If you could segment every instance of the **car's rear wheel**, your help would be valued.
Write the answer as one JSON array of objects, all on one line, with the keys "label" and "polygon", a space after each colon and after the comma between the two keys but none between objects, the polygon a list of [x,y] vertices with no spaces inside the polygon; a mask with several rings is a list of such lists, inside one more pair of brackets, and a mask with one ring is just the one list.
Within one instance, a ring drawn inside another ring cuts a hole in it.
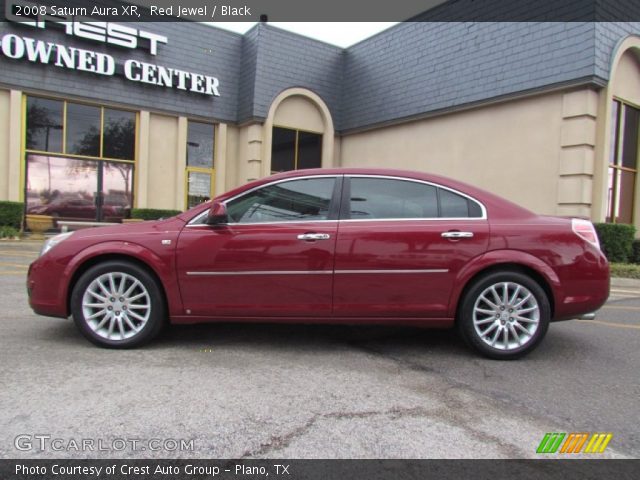
[{"label": "car's rear wheel", "polygon": [[467,291],[463,299],[457,320],[460,333],[466,342],[485,356],[495,359],[514,359],[522,357],[532,351],[544,337],[548,328],[551,312],[549,301],[545,292],[535,280],[521,273],[504,271],[488,274],[476,280]]},{"label": "car's rear wheel", "polygon": [[123,261],[108,261],[91,267],[80,277],[73,290],[71,298],[71,311],[76,325],[89,340],[100,346],[114,348],[133,348],[144,344],[153,339],[160,331],[165,322],[165,311],[163,294],[155,278],[144,269],[132,263]]}]

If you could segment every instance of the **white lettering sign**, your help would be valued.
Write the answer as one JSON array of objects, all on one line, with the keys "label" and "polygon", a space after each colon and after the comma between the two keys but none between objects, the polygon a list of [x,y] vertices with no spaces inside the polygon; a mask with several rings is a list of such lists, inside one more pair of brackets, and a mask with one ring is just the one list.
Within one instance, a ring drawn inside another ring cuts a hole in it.
[{"label": "white lettering sign", "polygon": [[[116,61],[111,55],[34,39],[13,34],[5,34],[0,40],[0,51],[5,57],[15,60],[25,59],[32,63],[49,64],[66,69],[82,71],[111,77],[116,71]],[[123,68],[125,78],[130,81],[144,83],[167,88],[175,88],[186,91],[212,96],[220,96],[219,89],[219,80],[215,77],[205,75],[162,66],[136,60],[130,59],[125,61]]]},{"label": "white lettering sign", "polygon": [[24,0],[10,0],[5,3],[5,16],[7,20],[31,27],[45,29],[48,23],[55,23],[63,25],[65,34],[101,43],[105,43],[131,49],[146,47],[152,55],[157,55],[159,44],[167,44],[169,39],[165,36],[127,26],[114,23],[93,21],[78,21],[79,17],[86,17],[93,13],[85,7],[79,7],[72,9],[53,6],[43,6]]}]

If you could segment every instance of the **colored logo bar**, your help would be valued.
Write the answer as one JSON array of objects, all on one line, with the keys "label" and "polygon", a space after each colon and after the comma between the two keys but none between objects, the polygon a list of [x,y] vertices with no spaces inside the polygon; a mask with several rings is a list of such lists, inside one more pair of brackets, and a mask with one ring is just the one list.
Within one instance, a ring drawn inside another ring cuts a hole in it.
[{"label": "colored logo bar", "polygon": [[587,433],[583,432],[575,433],[546,433],[536,451],[539,454],[550,454],[559,453],[563,454],[590,453],[596,453],[600,454],[604,452],[613,436],[613,433]]}]

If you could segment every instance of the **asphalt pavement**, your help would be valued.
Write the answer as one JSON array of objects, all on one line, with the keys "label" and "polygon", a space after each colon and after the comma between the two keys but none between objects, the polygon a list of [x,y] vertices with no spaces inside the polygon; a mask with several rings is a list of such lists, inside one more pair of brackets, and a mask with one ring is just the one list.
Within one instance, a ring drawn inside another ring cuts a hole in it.
[{"label": "asphalt pavement", "polygon": [[484,359],[467,349],[453,332],[390,327],[223,324],[171,327],[159,340],[142,349],[125,351],[100,350],[82,338],[71,321],[35,316],[26,304],[25,277],[28,263],[38,255],[38,242],[0,242],[0,458],[147,458],[535,458],[538,445],[546,432],[611,432],[613,437],[601,458],[640,458],[640,281],[613,281],[611,298],[594,321],[570,321],[552,324],[545,340],[536,351],[519,361],[503,362]]}]

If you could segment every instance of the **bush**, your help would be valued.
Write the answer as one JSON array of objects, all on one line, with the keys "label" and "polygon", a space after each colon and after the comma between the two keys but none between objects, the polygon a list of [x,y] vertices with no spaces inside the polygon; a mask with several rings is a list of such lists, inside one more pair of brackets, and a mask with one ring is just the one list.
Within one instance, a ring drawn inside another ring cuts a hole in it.
[{"label": "bush", "polygon": [[635,235],[635,227],[631,225],[623,224],[597,223],[595,226],[603,251],[610,262],[628,263],[632,256],[632,247]]},{"label": "bush", "polygon": [[631,262],[636,264],[640,264],[640,239],[636,239],[633,241],[632,248],[632,254],[630,260]]},{"label": "bush", "polygon": [[154,209],[144,208],[133,208],[131,211],[131,218],[137,219],[150,220],[157,220],[163,218],[168,218],[176,215],[182,213],[181,211],[177,210]]},{"label": "bush", "polygon": [[0,226],[0,239],[5,238],[14,238],[19,237],[19,230],[11,226]]},{"label": "bush", "polygon": [[0,226],[9,226],[20,230],[22,221],[24,209],[24,205],[22,202],[0,201]]},{"label": "bush", "polygon": [[610,266],[610,271],[611,277],[631,278],[636,279],[640,279],[640,265],[629,264],[611,263]]}]

